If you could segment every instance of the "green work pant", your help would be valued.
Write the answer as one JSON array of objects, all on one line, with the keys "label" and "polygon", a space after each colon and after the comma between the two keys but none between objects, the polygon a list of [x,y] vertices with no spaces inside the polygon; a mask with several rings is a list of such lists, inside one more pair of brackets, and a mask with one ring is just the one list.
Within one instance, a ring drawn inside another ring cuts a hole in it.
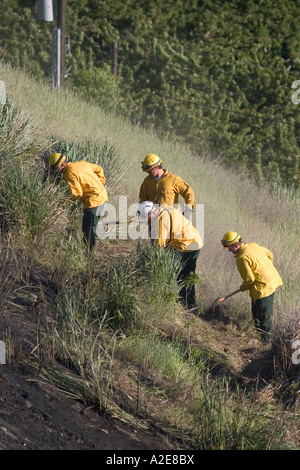
[{"label": "green work pant", "polygon": [[[177,281],[180,282],[184,282],[191,273],[195,273],[197,260],[201,250],[197,250],[193,251],[178,252],[180,256],[181,260],[182,267],[178,276]],[[188,308],[192,308],[195,304],[196,299],[195,296],[195,284],[188,286],[183,285],[180,291],[179,295],[182,302]]]},{"label": "green work pant", "polygon": [[274,293],[269,296],[262,298],[257,299],[254,303],[252,298],[252,313],[254,321],[254,325],[259,332],[261,336],[262,341],[267,341],[271,338],[272,330],[272,318],[274,297]]},{"label": "green work pant", "polygon": [[96,238],[96,231],[97,225],[100,219],[103,214],[105,204],[97,207],[88,208],[84,210],[82,222],[83,240],[90,250],[94,247]]}]

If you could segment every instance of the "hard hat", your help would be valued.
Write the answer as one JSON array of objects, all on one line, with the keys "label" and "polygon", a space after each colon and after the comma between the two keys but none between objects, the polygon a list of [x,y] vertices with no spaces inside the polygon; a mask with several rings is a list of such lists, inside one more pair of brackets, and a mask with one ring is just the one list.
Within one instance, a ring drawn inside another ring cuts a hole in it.
[{"label": "hard hat", "polygon": [[65,161],[66,160],[66,156],[64,154],[60,153],[53,153],[53,154],[49,156],[48,162],[50,166],[54,169],[58,169]]},{"label": "hard hat", "polygon": [[154,207],[154,205],[152,201],[143,201],[139,206],[139,207],[137,211],[139,218],[143,219],[147,218],[152,211]]},{"label": "hard hat", "polygon": [[222,240],[221,239],[221,243],[223,246],[225,248],[234,244],[238,242],[242,238],[237,232],[233,231],[228,231],[230,232],[225,233]]},{"label": "hard hat", "polygon": [[142,168],[142,169],[144,172],[148,172],[152,169],[161,164],[162,162],[161,158],[159,157],[155,154],[148,154],[145,158],[143,162],[141,162]]}]

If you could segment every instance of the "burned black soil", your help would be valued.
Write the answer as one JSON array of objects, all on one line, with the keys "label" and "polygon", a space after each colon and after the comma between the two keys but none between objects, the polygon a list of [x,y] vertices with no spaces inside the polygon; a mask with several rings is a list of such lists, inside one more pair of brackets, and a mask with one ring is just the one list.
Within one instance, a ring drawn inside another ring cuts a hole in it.
[{"label": "burned black soil", "polygon": [[35,378],[31,371],[22,367],[11,367],[1,364],[0,369],[0,388],[1,392],[0,405],[0,450],[128,450],[167,449],[167,445],[156,432],[152,432],[123,422],[108,415],[102,416],[91,408],[86,407],[81,403],[67,396],[47,383]]}]

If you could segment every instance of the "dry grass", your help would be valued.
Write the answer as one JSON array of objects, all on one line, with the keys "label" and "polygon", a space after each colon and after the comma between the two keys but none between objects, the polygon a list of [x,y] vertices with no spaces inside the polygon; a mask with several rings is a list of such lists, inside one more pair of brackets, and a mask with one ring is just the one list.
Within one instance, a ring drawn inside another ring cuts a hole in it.
[{"label": "dry grass", "polygon": [[[41,141],[35,154],[29,156],[29,166],[38,164],[39,151],[52,145],[51,136],[58,135],[60,139],[77,143],[89,140],[102,144],[108,141],[116,147],[127,167],[116,189],[119,194],[126,194],[132,202],[137,202],[139,187],[144,176],[140,169],[140,161],[147,153],[154,152],[163,157],[165,167],[182,177],[194,188],[197,202],[205,205],[205,232],[204,247],[200,255],[198,267],[203,283],[198,289],[199,301],[207,310],[215,298],[232,292],[239,286],[240,280],[232,257],[221,248],[220,239],[227,230],[234,229],[241,233],[245,241],[255,241],[270,248],[274,252],[276,265],[284,281],[284,287],[278,290],[274,319],[277,326],[275,342],[278,346],[276,361],[279,367],[284,367],[286,374],[293,372],[288,361],[293,339],[298,338],[299,326],[293,322],[278,322],[280,310],[284,312],[284,318],[295,318],[299,309],[300,266],[299,253],[293,249],[298,244],[299,222],[299,199],[280,193],[272,193],[258,186],[246,176],[225,169],[204,152],[200,155],[193,155],[185,148],[171,142],[159,140],[145,130],[133,127],[118,116],[108,115],[98,108],[88,105],[70,93],[52,92],[44,84],[35,82],[7,67],[1,66],[2,77],[6,83],[8,92],[15,95],[26,112],[32,113],[38,123],[36,130]],[[146,321],[140,331],[127,332],[117,361],[114,355],[119,346],[114,344],[105,350],[108,391],[107,396],[96,385],[101,373],[102,364],[96,360],[100,336],[88,337],[87,333],[91,333],[89,319],[80,317],[82,313],[79,303],[70,306],[70,312],[87,323],[72,323],[72,338],[67,336],[70,330],[58,333],[62,352],[82,365],[82,358],[88,366],[83,372],[90,374],[77,382],[65,377],[64,388],[69,384],[72,395],[78,397],[86,387],[89,400],[91,389],[106,407],[111,396],[110,379],[117,388],[123,354],[127,342],[126,358],[133,377],[128,378],[128,397],[135,391],[139,413],[143,407],[146,417],[158,414],[157,423],[163,417],[165,426],[174,426],[180,433],[196,431],[201,446],[201,433],[205,431],[208,445],[210,437],[215,439],[214,448],[237,445],[239,436],[246,426],[249,440],[257,431],[258,441],[249,443],[249,447],[269,445],[261,433],[270,422],[246,401],[238,394],[230,393],[225,383],[221,382],[210,388],[211,383],[200,393],[202,376],[194,377],[208,357],[216,376],[220,372],[238,377],[251,353],[244,352],[249,345],[250,301],[246,295],[239,294],[227,303],[229,324],[215,323],[207,318],[195,321],[176,310],[173,301],[166,305],[152,292],[151,300],[139,292]],[[62,209],[56,186],[49,185],[44,202],[48,210],[39,229],[43,231],[33,239],[37,244],[35,261],[39,252],[39,261],[51,274],[52,294],[56,300],[65,287],[72,288],[74,296],[80,289],[96,297],[87,299],[93,303],[98,301],[102,278],[117,260],[136,257],[136,243],[127,240],[103,241],[98,242],[93,260],[86,258],[80,239],[81,210],[72,219],[68,211]],[[32,254],[33,248],[22,237],[17,246],[24,251],[24,260]],[[57,384],[62,379],[61,370],[45,369],[45,376],[52,376]],[[218,427],[216,410],[220,404],[224,428]],[[203,429],[202,414],[206,404],[210,406],[210,414],[205,415],[207,426]],[[199,394],[196,400],[190,401],[189,387],[192,391],[197,384]],[[179,338],[185,349],[179,354],[172,341]],[[118,399],[123,406],[132,401],[129,397],[123,400],[120,383]],[[84,340],[79,345],[68,341],[82,336]],[[111,191],[110,197],[113,201],[117,192]],[[159,395],[159,411],[154,405]],[[255,422],[255,413],[263,420]],[[243,405],[247,413],[242,417]],[[60,314],[67,312],[65,305]],[[275,415],[274,426],[279,422]]]},{"label": "dry grass", "polygon": [[298,376],[300,380],[299,373],[300,351],[300,319],[291,318],[278,324],[273,334],[274,361],[275,361],[277,365],[276,369],[280,370],[285,375],[287,379],[292,379]]}]

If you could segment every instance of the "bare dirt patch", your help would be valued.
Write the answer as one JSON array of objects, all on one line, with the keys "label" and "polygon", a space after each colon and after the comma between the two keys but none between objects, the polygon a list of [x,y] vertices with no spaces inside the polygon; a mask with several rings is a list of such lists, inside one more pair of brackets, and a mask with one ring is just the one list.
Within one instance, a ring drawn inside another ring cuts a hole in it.
[{"label": "bare dirt patch", "polygon": [[81,403],[70,398],[50,385],[35,379],[31,372],[21,367],[9,367],[5,365],[0,365],[0,449],[5,450],[125,450],[169,449],[168,444],[155,432],[125,423],[110,416],[101,416],[92,409],[86,407]]}]

